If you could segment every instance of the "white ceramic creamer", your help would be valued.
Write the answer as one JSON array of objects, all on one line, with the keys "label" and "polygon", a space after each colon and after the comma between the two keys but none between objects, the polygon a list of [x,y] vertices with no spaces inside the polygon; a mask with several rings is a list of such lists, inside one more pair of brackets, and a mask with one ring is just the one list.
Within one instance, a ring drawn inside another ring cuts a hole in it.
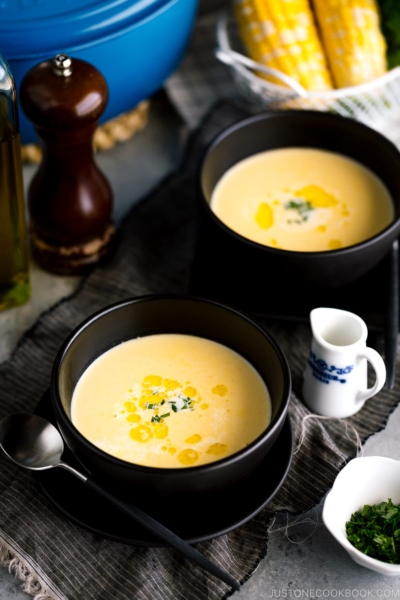
[{"label": "white ceramic creamer", "polygon": [[[378,393],[385,383],[386,375],[386,369],[383,359],[374,349],[367,347],[366,343],[368,332],[365,322],[356,314],[339,309],[319,307],[311,311],[310,318],[313,337],[309,356],[304,374],[303,387],[303,399],[310,409],[321,415],[339,418],[346,418],[358,412],[362,407],[366,400]],[[367,361],[372,365],[376,375],[375,383],[371,388],[367,388]]]}]

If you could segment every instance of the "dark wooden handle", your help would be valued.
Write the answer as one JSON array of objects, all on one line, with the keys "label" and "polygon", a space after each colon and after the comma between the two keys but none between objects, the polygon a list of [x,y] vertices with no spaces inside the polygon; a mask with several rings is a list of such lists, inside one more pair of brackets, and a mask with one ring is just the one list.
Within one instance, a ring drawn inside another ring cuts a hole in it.
[{"label": "dark wooden handle", "polygon": [[388,302],[385,323],[385,364],[387,373],[386,382],[387,389],[393,389],[395,381],[397,347],[397,343],[399,324],[399,241],[394,240],[390,254],[390,272],[388,298]]}]

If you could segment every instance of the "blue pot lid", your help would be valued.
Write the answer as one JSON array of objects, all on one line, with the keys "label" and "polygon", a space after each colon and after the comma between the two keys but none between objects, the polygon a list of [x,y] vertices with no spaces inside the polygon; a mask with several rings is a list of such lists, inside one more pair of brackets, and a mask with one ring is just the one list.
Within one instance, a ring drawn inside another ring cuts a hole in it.
[{"label": "blue pot lid", "polygon": [[65,2],[61,0],[0,0],[0,51],[10,60],[47,56],[62,49],[65,51],[91,45],[108,37],[120,34],[123,30],[148,17],[166,4],[170,4],[172,0],[69,0]]}]

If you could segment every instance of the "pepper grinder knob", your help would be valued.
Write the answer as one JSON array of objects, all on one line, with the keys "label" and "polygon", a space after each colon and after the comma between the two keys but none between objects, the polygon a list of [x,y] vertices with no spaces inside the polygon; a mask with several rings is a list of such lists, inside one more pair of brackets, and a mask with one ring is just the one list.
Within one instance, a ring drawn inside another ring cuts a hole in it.
[{"label": "pepper grinder knob", "polygon": [[56,75],[66,77],[70,76],[72,73],[72,62],[70,58],[65,54],[57,54],[53,60],[53,71]]},{"label": "pepper grinder knob", "polygon": [[20,88],[20,100],[22,109],[33,124],[41,141],[43,159],[28,189],[28,204],[30,217],[32,253],[39,265],[51,272],[70,275],[83,274],[100,261],[112,249],[115,231],[112,216],[113,203],[111,185],[94,160],[92,139],[100,117],[104,112],[108,98],[108,89],[104,77],[93,65],[62,53],[33,67],[23,78]]}]

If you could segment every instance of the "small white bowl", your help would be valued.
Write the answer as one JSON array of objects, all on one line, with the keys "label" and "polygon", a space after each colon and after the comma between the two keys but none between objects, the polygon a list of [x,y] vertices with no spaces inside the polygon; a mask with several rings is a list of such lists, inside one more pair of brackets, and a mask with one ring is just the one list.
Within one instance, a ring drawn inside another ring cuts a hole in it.
[{"label": "small white bowl", "polygon": [[352,459],[341,471],[336,478],[332,489],[328,494],[325,500],[322,514],[323,522],[330,532],[343,547],[354,561],[360,565],[387,576],[400,576],[400,564],[390,564],[370,557],[355,548],[349,541],[346,534],[346,522],[350,520],[351,515],[362,508],[366,504],[370,505],[385,502],[390,498],[394,504],[400,504],[400,461],[380,456],[372,456]]}]

